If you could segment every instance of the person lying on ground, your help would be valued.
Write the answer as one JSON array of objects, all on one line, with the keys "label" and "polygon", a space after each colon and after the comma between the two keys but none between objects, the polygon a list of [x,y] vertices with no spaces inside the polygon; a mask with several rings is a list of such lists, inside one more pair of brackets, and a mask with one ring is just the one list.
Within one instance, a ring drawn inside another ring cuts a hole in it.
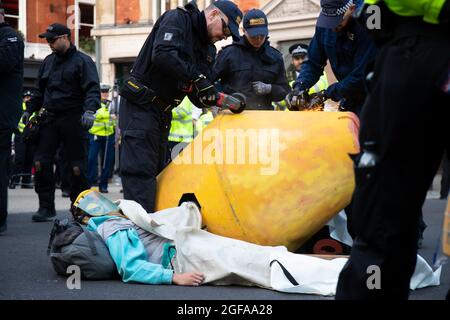
[{"label": "person lying on ground", "polygon": [[172,284],[188,286],[199,286],[203,284],[258,286],[264,288],[283,292],[317,294],[329,296],[335,294],[338,276],[348,258],[342,257],[327,260],[309,255],[291,253],[283,246],[262,246],[213,234],[203,229],[202,218],[198,205],[192,202],[184,202],[178,207],[149,214],[136,201],[120,200],[114,203],[96,191],[89,190],[82,193],[74,204],[72,212],[76,220],[86,225],[89,230],[97,232],[105,242],[109,252],[123,281],[150,284]]}]

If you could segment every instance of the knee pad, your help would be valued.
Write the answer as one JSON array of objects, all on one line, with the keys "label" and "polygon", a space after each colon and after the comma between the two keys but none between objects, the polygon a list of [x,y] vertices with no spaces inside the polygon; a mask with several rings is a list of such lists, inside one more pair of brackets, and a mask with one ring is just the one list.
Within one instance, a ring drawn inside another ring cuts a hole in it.
[{"label": "knee pad", "polygon": [[42,169],[42,165],[40,161],[36,161],[34,165],[35,167],[36,172],[40,172]]}]

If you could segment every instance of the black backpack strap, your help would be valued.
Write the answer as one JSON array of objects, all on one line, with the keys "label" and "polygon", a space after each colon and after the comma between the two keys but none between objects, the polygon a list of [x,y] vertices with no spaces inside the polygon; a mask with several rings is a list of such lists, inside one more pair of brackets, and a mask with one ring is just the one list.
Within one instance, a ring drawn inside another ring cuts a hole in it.
[{"label": "black backpack strap", "polygon": [[47,250],[47,256],[49,256],[50,255],[51,247],[53,243],[54,239],[59,228],[60,222],[58,219],[55,219],[53,226],[50,233],[50,237]]},{"label": "black backpack strap", "polygon": [[276,262],[278,263],[287,279],[295,286],[298,286],[299,284],[286,268],[277,260],[274,260],[270,263],[270,267],[272,267],[273,263]]}]

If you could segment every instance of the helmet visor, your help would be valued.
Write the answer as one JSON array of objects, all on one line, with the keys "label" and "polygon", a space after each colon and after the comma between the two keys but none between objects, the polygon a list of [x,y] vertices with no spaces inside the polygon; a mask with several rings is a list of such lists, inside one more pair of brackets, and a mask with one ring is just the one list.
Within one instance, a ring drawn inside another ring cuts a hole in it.
[{"label": "helmet visor", "polygon": [[100,193],[92,190],[81,197],[75,202],[74,206],[75,206],[86,214],[94,217],[107,215],[111,213],[118,212],[120,211],[119,207],[114,203]]}]

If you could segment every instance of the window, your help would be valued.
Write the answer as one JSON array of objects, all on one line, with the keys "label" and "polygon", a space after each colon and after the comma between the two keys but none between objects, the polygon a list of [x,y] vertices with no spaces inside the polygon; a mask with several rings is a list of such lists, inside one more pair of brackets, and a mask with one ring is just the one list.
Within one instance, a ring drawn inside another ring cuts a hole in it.
[{"label": "window", "polygon": [[80,16],[79,19],[79,24],[78,37],[79,47],[84,51],[88,53],[95,53],[95,40],[91,36],[91,31],[94,27],[94,9],[95,9],[94,5],[87,3],[82,3],[80,0],[79,7]]},{"label": "window", "polygon": [[86,37],[90,38],[91,36],[91,31],[93,27],[94,29],[94,6],[92,5],[80,3],[79,5],[80,9],[80,31],[79,33],[80,37]]},{"label": "window", "polygon": [[18,30],[19,28],[19,1],[17,0],[3,0],[3,7],[5,10],[5,21],[9,24],[15,29]]}]

